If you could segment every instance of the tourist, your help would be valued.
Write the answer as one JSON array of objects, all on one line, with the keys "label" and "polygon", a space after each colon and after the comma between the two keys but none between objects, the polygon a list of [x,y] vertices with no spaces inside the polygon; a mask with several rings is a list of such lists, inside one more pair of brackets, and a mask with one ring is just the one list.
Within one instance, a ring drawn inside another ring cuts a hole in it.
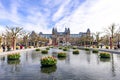
[{"label": "tourist", "polygon": [[10,51],[11,50],[10,45],[7,45],[7,51]]},{"label": "tourist", "polygon": [[5,51],[5,45],[3,43],[2,47],[4,53]]},{"label": "tourist", "polygon": [[22,47],[24,46],[20,45],[20,49],[24,48]]}]

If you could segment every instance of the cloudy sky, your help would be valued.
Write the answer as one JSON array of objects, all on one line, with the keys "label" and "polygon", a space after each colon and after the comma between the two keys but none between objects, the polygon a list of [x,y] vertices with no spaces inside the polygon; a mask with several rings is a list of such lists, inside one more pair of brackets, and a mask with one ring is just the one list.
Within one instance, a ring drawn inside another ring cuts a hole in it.
[{"label": "cloudy sky", "polygon": [[4,31],[6,25],[9,26],[19,26],[25,28],[23,29],[29,31],[33,31],[33,30],[39,33],[40,32],[47,33],[51,33],[53,27],[57,27],[58,31],[64,31],[65,26],[67,28],[69,27],[71,31],[71,33],[75,33],[84,32],[88,29],[86,28],[90,28],[91,32],[96,32],[105,30],[104,29],[104,28],[109,26],[113,23],[120,25],[120,1],[118,0],[0,0],[0,32]]}]

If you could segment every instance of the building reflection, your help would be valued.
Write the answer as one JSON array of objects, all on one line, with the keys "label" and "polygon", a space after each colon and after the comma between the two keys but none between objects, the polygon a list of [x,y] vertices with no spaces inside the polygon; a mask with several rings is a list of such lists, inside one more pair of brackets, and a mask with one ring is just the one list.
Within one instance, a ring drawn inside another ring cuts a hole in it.
[{"label": "building reflection", "polygon": [[89,64],[90,64],[91,58],[91,52],[90,51],[86,51],[87,58],[86,59]]},{"label": "building reflection", "polygon": [[48,67],[41,67],[41,72],[43,73],[50,74],[56,71],[57,70],[57,66],[52,66]]},{"label": "building reflection", "polygon": [[12,72],[19,72],[20,70],[20,60],[8,60],[7,63],[9,67],[11,73]]},{"label": "building reflection", "polygon": [[116,76],[115,70],[114,57],[112,52],[111,57],[111,66],[112,76]]},{"label": "building reflection", "polygon": [[65,62],[66,64],[70,64],[70,53],[67,53],[67,58],[66,56]]}]

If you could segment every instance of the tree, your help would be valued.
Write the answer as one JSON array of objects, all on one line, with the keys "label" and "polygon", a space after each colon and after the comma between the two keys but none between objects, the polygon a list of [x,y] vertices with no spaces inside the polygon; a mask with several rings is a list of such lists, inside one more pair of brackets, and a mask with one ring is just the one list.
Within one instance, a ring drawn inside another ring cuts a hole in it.
[{"label": "tree", "polygon": [[100,41],[101,41],[100,36],[101,33],[99,32],[95,32],[97,33],[94,33],[97,44],[97,47],[99,45]]},{"label": "tree", "polygon": [[2,37],[2,36],[0,36],[0,47],[1,49]]},{"label": "tree", "polygon": [[116,27],[115,26],[117,25],[113,24],[112,25],[107,28],[109,29],[106,29],[107,34],[110,35],[110,47],[112,50],[114,37],[116,31]]},{"label": "tree", "polygon": [[28,45],[28,42],[30,33],[25,31],[22,33],[23,42],[21,43],[26,46],[25,47],[29,46]]},{"label": "tree", "polygon": [[108,35],[104,35],[101,40],[102,43],[106,45],[109,45],[109,36]]},{"label": "tree", "polygon": [[16,50],[16,40],[18,36],[19,36],[21,31],[22,31],[23,28],[17,27],[10,27],[6,26],[6,30],[12,40],[12,44],[13,50]]},{"label": "tree", "polygon": [[35,31],[31,31],[33,32],[29,35],[29,39],[30,43],[29,45],[31,45],[35,47],[37,47],[39,39],[38,40],[39,36],[36,32],[35,34]]}]

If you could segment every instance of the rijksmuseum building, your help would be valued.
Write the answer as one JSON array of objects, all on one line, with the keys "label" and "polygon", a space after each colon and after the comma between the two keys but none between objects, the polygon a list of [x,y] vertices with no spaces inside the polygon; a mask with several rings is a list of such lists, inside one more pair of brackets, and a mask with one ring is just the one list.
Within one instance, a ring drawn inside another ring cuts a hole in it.
[{"label": "rijksmuseum building", "polygon": [[[44,34],[41,32],[40,31],[39,36],[46,38],[51,39],[51,44],[53,45],[57,45],[70,44],[74,44],[75,41],[74,40],[79,38],[83,36],[89,35],[90,37],[91,31],[90,33],[90,28],[89,30],[88,28],[86,32],[80,32],[77,34],[70,34],[70,29],[69,28],[65,28],[64,32],[61,32],[57,31],[57,28],[53,28],[52,30],[52,34]],[[71,40],[71,39],[74,39],[72,43]]]}]

